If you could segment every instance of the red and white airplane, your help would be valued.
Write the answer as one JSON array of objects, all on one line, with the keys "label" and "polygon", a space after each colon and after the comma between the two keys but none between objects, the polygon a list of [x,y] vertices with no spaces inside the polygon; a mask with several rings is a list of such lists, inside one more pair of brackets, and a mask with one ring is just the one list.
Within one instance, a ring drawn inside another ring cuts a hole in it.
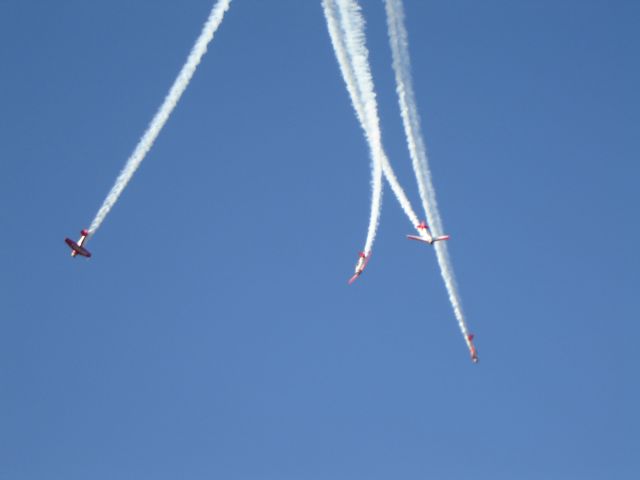
[{"label": "red and white airplane", "polygon": [[478,358],[476,349],[473,343],[474,334],[469,334],[468,333],[467,338],[469,345],[471,357],[473,363],[478,363]]},{"label": "red and white airplane", "polygon": [[420,233],[420,236],[415,235],[407,235],[407,238],[410,239],[427,243],[431,245],[436,242],[439,241],[449,240],[450,236],[446,235],[435,237],[432,236],[427,225],[425,221],[422,221],[417,227]]},{"label": "red and white airplane", "polygon": [[74,257],[77,255],[80,255],[86,257],[91,257],[91,253],[83,246],[89,234],[88,230],[84,229],[81,232],[81,236],[77,243],[69,238],[65,238],[65,241],[71,249],[71,256]]},{"label": "red and white airplane", "polygon": [[355,268],[355,274],[349,279],[348,284],[352,284],[362,273],[367,265],[369,261],[370,255],[368,257],[364,252],[360,252],[358,261]]}]

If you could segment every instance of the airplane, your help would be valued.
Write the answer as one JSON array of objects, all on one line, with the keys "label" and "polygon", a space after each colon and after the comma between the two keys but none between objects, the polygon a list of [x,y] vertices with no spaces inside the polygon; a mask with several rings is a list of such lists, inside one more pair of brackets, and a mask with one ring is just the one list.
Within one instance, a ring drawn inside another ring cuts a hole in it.
[{"label": "airplane", "polygon": [[446,235],[435,237],[432,236],[427,225],[425,221],[422,221],[417,227],[421,235],[407,235],[407,238],[410,239],[423,242],[431,245],[436,242],[439,241],[449,240],[450,236]]},{"label": "airplane", "polygon": [[473,363],[478,363],[478,358],[476,349],[473,343],[474,334],[469,334],[468,333],[467,338],[469,345],[471,357]]},{"label": "airplane", "polygon": [[74,257],[77,255],[80,255],[86,257],[91,257],[91,253],[83,246],[90,232],[84,228],[81,232],[81,236],[77,243],[69,238],[65,238],[65,241],[71,249],[71,256]]},{"label": "airplane", "polygon": [[358,261],[355,268],[355,274],[349,279],[348,284],[351,285],[362,273],[367,265],[369,261],[370,255],[368,257],[364,252],[360,252]]}]

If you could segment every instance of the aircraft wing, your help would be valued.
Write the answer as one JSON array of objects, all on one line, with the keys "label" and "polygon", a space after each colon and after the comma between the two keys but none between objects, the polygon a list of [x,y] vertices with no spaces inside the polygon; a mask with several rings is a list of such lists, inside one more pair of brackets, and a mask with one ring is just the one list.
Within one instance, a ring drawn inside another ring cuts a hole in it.
[{"label": "aircraft wing", "polygon": [[91,253],[85,248],[79,245],[74,241],[68,238],[65,238],[65,241],[70,248],[78,254],[85,257],[91,257]]},{"label": "aircraft wing", "polygon": [[407,238],[413,240],[419,241],[429,244],[431,243],[424,238],[420,236],[414,235],[407,235]]}]

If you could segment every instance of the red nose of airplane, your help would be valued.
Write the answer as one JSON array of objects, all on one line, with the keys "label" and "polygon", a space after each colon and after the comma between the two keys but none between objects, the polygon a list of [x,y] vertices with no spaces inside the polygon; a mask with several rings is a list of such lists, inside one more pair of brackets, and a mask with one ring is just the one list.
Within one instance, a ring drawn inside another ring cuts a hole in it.
[{"label": "red nose of airplane", "polygon": [[87,229],[83,229],[82,231],[81,229],[81,235],[83,236],[87,236],[89,233]]}]

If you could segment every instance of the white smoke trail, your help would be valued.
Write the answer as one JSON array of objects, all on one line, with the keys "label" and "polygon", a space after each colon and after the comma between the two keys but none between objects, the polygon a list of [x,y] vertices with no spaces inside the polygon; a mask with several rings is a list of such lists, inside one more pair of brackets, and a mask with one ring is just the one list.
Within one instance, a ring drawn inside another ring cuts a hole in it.
[{"label": "white smoke trail", "polygon": [[[390,41],[400,109],[409,150],[420,193],[423,206],[434,236],[443,234],[442,221],[438,209],[424,141],[421,132],[420,119],[417,109],[410,70],[410,62],[407,33],[404,23],[404,13],[402,0],[386,0],[386,8],[389,36]],[[471,344],[460,297],[448,252],[446,242],[438,242],[434,244],[438,262],[455,316],[468,347],[471,351]]]},{"label": "white smoke trail", "polygon": [[152,146],[157,137],[177,104],[189,83],[207,48],[229,7],[231,0],[219,0],[213,7],[207,20],[186,61],[159,109],[153,118],[149,126],[126,163],[91,224],[88,232],[92,235],[98,229]]},{"label": "white smoke trail", "polygon": [[342,25],[352,66],[365,107],[365,115],[367,119],[367,128],[370,133],[368,138],[373,138],[374,142],[371,148],[375,156],[379,157],[384,175],[403,210],[415,227],[418,223],[418,219],[412,207],[393,170],[382,145],[379,119],[375,91],[370,66],[368,62],[368,52],[366,46],[366,36],[364,30],[364,20],[359,6],[355,0],[338,0],[338,5],[341,11]]},{"label": "white smoke trail", "polygon": [[322,4],[330,36],[336,57],[355,111],[358,119],[363,126],[365,124],[364,113],[364,108],[360,92],[357,85],[346,48],[344,36],[338,24],[336,6],[333,0],[323,0]]},{"label": "white smoke trail", "polygon": [[[322,5],[334,51],[357,117],[370,145],[373,140],[370,136],[368,118],[363,93],[359,88],[363,87],[356,77],[353,58],[354,53],[351,49],[352,45],[348,46],[343,27],[345,19],[343,10],[338,11],[334,0],[323,0]],[[382,195],[382,169],[379,160],[374,154],[371,147],[372,191],[372,197],[369,224],[365,243],[364,252],[366,256],[370,254],[377,231],[381,209]],[[367,49],[359,51],[360,55],[367,54]],[[338,18],[341,20],[340,25]]]},{"label": "white smoke trail", "polygon": [[377,219],[375,224],[370,223],[365,251],[368,254],[375,238],[381,203],[376,203],[377,169],[380,168],[384,174],[401,206],[415,227],[418,223],[418,219],[389,162],[382,144],[376,97],[368,57],[368,51],[365,44],[364,21],[357,3],[353,0],[323,0],[323,7],[334,49],[357,116],[365,133],[371,151],[373,171],[372,219]]}]

